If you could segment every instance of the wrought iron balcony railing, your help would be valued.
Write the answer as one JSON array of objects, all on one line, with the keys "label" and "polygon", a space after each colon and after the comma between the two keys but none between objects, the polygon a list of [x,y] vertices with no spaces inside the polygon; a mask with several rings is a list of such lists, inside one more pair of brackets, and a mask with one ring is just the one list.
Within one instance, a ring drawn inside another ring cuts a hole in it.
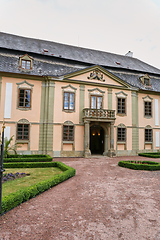
[{"label": "wrought iron balcony railing", "polygon": [[86,108],[84,109],[83,110],[83,114],[84,112],[83,118],[94,118],[98,119],[96,118],[101,119],[115,119],[115,110],[100,109],[96,109]]}]

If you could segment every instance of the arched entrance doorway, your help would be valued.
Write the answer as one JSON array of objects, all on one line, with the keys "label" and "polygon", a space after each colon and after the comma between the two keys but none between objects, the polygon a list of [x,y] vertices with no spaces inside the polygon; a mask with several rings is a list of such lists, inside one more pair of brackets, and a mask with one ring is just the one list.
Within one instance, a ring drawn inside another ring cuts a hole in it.
[{"label": "arched entrance doorway", "polygon": [[103,154],[104,150],[104,131],[102,127],[98,125],[94,125],[90,127],[90,148],[91,154]]}]

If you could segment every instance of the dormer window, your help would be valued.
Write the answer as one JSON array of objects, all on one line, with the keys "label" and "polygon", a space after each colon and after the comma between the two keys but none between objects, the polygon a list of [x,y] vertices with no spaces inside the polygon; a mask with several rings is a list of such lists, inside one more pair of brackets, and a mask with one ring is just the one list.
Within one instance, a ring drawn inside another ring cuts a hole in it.
[{"label": "dormer window", "polygon": [[22,71],[32,70],[33,66],[33,58],[32,58],[27,54],[23,55],[23,56],[19,58],[19,69],[24,70]]},{"label": "dormer window", "polygon": [[22,60],[21,63],[21,68],[24,69],[29,69],[27,70],[31,69],[31,61],[29,60]]},{"label": "dormer window", "polygon": [[151,87],[151,80],[148,74],[143,75],[145,76],[140,77],[140,79],[143,85],[147,87]]},{"label": "dormer window", "polygon": [[148,78],[144,78],[144,85],[149,86],[149,79]]}]

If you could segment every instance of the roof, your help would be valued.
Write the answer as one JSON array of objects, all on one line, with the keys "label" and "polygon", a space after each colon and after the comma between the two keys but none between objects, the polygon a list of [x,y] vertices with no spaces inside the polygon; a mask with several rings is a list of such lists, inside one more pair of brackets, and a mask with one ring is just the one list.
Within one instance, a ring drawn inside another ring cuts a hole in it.
[{"label": "roof", "polygon": [[138,59],[132,57],[115,54],[97,50],[82,48],[59,43],[49,41],[30,38],[19,36],[14,35],[6,33],[0,32],[0,48],[12,49],[13,50],[22,51],[28,53],[33,53],[55,57],[81,62],[88,64],[99,65],[106,67],[116,68],[127,69],[144,72],[147,73],[160,74],[160,69],[154,67]]}]

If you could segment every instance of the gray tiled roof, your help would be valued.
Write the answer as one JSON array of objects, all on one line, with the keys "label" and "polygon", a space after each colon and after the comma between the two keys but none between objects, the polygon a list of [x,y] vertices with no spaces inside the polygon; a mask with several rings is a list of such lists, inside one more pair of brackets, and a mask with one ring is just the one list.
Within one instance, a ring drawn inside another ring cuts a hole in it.
[{"label": "gray tiled roof", "polygon": [[[12,49],[20,51],[40,54],[44,54],[49,56],[72,60],[95,65],[96,64],[103,66],[117,68],[127,69],[145,72],[145,73],[149,73],[160,74],[160,70],[143,62],[138,59],[126,56],[111,53],[95,50],[77,47],[43,40],[28,38],[0,32],[0,47],[3,48]],[[46,48],[48,52],[43,53]]]},{"label": "gray tiled roof", "polygon": [[160,92],[160,76],[159,78],[152,75],[150,76],[151,82],[151,88],[150,86],[148,87],[142,84],[141,79],[140,81],[140,77],[142,77],[142,74],[135,74],[131,73],[131,74],[123,72],[109,71],[111,72],[118,77],[130,85],[134,87],[136,87],[142,90],[147,90],[151,91]]},{"label": "gray tiled roof", "polygon": [[42,61],[42,59],[35,59],[34,57],[33,65],[33,69],[26,72],[26,71],[19,69],[19,56],[17,55],[13,55],[0,53],[0,72],[16,73],[23,74],[33,75],[40,76],[48,75],[51,76],[61,76],[68,73],[77,71],[79,68],[64,65],[60,64],[54,62]]}]

